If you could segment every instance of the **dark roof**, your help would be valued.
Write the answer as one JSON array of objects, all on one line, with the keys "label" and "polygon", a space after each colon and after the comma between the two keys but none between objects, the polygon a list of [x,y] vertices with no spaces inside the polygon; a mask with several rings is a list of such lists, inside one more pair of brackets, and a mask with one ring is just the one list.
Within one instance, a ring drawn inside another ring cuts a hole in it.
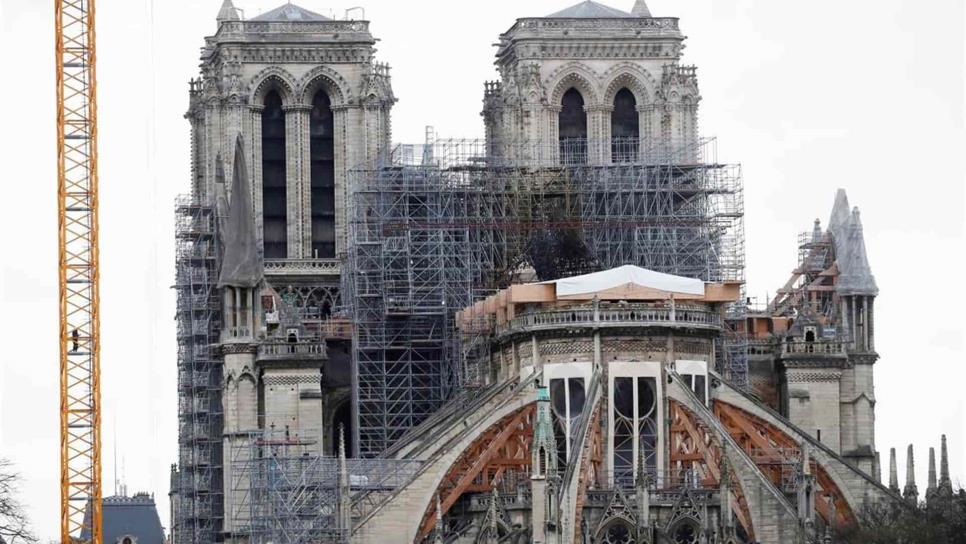
[{"label": "dark roof", "polygon": [[[105,497],[102,502],[102,541],[106,544],[114,544],[126,536],[134,537],[138,544],[164,544],[164,534],[154,499],[146,494],[138,494],[133,497]],[[85,528],[81,535],[81,540],[89,540],[90,536]],[[86,515],[90,515],[89,508]]]},{"label": "dark roof", "polygon": [[630,13],[598,3],[591,0],[587,0],[560,11],[547,16],[547,18],[631,18],[635,16]]},{"label": "dark roof", "polygon": [[253,21],[325,21],[330,20],[329,18],[291,3],[288,3],[251,19]]}]

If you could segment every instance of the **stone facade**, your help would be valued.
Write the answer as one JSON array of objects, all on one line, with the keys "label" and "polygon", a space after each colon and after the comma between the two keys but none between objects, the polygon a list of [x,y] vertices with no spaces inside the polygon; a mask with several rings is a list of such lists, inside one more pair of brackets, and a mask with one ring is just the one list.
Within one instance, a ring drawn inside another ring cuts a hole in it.
[{"label": "stone facade", "polygon": [[[286,489],[301,508],[292,507],[303,541],[404,542],[767,543],[816,542],[827,527],[854,522],[862,501],[898,498],[877,482],[874,431],[874,301],[878,292],[866,258],[860,216],[840,193],[828,227],[804,236],[794,277],[763,310],[743,305],[739,279],[706,284],[702,295],[629,282],[582,297],[512,301],[512,295],[480,303],[507,313],[489,322],[464,370],[482,378],[382,454],[379,465],[346,460],[358,418],[358,370],[352,366],[354,324],[339,314],[348,245],[349,171],[362,164],[389,164],[393,94],[388,67],[377,63],[368,21],[331,20],[290,3],[248,21],[225,0],[215,35],[205,39],[199,78],[190,85],[193,205],[214,211],[220,260],[255,275],[222,276],[202,305],[215,306],[218,363],[216,388],[222,436],[214,493],[171,494],[174,510],[205,504],[217,538],[175,530],[174,542],[273,542],[265,520],[251,519],[256,482],[252,466],[286,451],[298,463],[324,468]],[[557,174],[570,165],[618,169],[633,162],[640,173],[661,166],[668,185],[693,183],[680,172],[700,169],[696,67],[681,65],[685,37],[676,18],[653,17],[642,0],[629,13],[588,1],[546,17],[520,19],[501,36],[496,61],[501,81],[485,84],[483,117],[489,161]],[[682,196],[667,203],[686,210],[697,201]],[[338,452],[338,475],[323,471]]]}]

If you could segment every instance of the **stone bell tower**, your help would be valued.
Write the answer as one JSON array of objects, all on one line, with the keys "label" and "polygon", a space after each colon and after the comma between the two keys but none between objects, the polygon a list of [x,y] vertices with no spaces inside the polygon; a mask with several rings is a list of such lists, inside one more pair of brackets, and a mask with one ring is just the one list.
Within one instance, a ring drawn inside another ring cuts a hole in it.
[{"label": "stone bell tower", "polygon": [[[345,251],[350,169],[386,158],[391,140],[391,108],[395,102],[388,66],[375,61],[375,41],[364,15],[334,19],[290,3],[250,18],[230,0],[224,0],[217,15],[217,28],[201,49],[200,77],[191,81],[188,119],[191,131],[191,204],[186,209],[202,211],[211,224],[204,234],[213,243],[202,267],[184,257],[185,278],[204,278],[203,286],[192,283],[182,289],[184,300],[196,301],[200,309],[181,312],[182,328],[193,336],[206,335],[200,346],[211,351],[203,377],[193,356],[199,349],[185,347],[179,364],[186,381],[180,415],[190,423],[205,413],[204,438],[215,445],[201,451],[188,430],[202,427],[194,423],[183,425],[178,489],[173,492],[181,505],[173,522],[181,532],[177,542],[244,541],[249,511],[244,466],[253,438],[274,434],[312,454],[335,454],[335,430],[343,427],[350,438],[354,424],[350,399],[349,328],[333,314],[340,305],[341,259]],[[196,398],[198,390],[211,391],[211,402]]]},{"label": "stone bell tower", "polygon": [[244,135],[246,159],[251,168],[253,204],[261,255],[274,262],[269,271],[292,266],[284,261],[334,259],[344,250],[348,169],[387,154],[391,137],[390,111],[394,101],[388,66],[375,62],[375,42],[366,20],[334,20],[290,3],[247,20],[230,0],[225,0],[217,17],[217,33],[207,38],[202,50],[200,79],[192,82],[191,106],[187,115],[192,127],[194,187],[213,201],[223,196],[224,188],[216,186],[216,156],[230,156],[237,134]]},{"label": "stone bell tower", "polygon": [[500,38],[496,63],[501,81],[486,84],[483,116],[491,152],[509,159],[551,164],[561,160],[567,163],[607,164],[636,161],[642,154],[665,155],[670,151],[694,147],[697,141],[697,110],[700,99],[695,68],[679,64],[685,38],[675,17],[653,17],[644,0],[637,0],[630,13],[588,0],[547,16],[520,19]]}]

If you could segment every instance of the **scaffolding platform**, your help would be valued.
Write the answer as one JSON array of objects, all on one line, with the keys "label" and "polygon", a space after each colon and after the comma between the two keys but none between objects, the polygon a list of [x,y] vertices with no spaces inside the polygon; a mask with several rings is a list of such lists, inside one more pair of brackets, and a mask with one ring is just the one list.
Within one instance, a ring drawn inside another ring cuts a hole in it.
[{"label": "scaffolding platform", "polygon": [[[460,338],[453,323],[454,312],[512,283],[547,280],[633,264],[661,272],[716,282],[744,281],[743,195],[740,166],[718,163],[713,139],[686,145],[649,146],[642,142],[571,141],[552,147],[518,143],[434,139],[422,146],[397,146],[387,160],[351,169],[347,260],[343,279],[346,305],[354,326],[353,349],[355,405],[358,409],[357,454],[368,457],[378,455],[462,389],[480,384],[464,369],[462,346],[479,349],[480,343]],[[740,384],[747,371],[746,350],[738,342],[721,361]],[[600,160],[605,149],[617,149],[619,162]]]}]

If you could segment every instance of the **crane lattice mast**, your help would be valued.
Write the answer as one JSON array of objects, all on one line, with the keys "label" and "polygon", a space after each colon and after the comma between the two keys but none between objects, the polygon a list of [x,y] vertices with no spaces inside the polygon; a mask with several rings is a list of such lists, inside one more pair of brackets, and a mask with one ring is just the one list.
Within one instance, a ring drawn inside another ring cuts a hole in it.
[{"label": "crane lattice mast", "polygon": [[65,544],[80,541],[101,544],[101,458],[99,368],[99,295],[96,90],[94,0],[55,0],[58,171],[60,347],[61,517],[61,542]]}]

